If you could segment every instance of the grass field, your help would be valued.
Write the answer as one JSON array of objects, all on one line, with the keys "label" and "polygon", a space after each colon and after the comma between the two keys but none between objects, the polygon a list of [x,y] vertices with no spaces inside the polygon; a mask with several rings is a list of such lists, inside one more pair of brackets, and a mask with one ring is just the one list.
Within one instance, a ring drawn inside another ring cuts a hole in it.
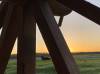
[{"label": "grass field", "polygon": [[[81,74],[100,74],[100,54],[77,54],[79,55],[74,55],[74,57],[78,65],[78,66],[80,69]],[[45,61],[37,60],[37,67],[36,65],[37,74],[57,74],[55,70],[51,60]],[[5,74],[16,74],[16,60],[10,60]]]}]

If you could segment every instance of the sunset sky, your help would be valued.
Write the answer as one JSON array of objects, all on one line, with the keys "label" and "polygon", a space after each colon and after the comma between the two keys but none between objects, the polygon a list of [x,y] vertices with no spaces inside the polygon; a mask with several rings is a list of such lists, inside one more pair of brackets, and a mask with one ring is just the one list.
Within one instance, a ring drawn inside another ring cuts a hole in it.
[{"label": "sunset sky", "polygon": [[[92,22],[84,17],[73,11],[72,13],[64,17],[64,19],[62,27],[60,28],[68,45],[71,51],[74,52],[93,52],[100,51],[100,27],[99,25],[94,23],[95,22]],[[36,47],[37,52],[42,52],[40,53],[48,52],[44,42],[42,38],[40,33],[39,32],[38,27],[37,29],[37,49]],[[99,8],[100,6],[100,0],[87,0],[90,2],[98,6]],[[14,49],[18,49],[16,47],[16,45],[15,43]],[[58,21],[58,17],[56,17],[57,22]],[[12,51],[16,53],[16,50]]]}]

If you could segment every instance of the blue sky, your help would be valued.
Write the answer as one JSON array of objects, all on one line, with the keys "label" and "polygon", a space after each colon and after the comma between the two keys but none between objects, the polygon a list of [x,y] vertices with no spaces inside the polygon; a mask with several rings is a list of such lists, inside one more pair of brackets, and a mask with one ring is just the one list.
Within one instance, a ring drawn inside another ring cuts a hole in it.
[{"label": "blue sky", "polygon": [[100,7],[100,0],[85,0],[89,2],[90,2],[95,5],[99,7]]}]

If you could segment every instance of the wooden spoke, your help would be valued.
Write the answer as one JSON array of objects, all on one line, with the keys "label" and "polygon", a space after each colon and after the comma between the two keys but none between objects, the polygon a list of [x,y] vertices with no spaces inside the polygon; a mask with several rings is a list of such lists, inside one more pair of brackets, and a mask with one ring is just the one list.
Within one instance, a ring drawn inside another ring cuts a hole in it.
[{"label": "wooden spoke", "polygon": [[3,22],[5,22],[3,26],[3,28],[0,39],[0,74],[4,74],[4,72],[6,68],[8,61],[9,58],[13,47],[15,41],[17,36],[17,28],[18,30],[17,26],[18,28],[16,21],[17,23],[17,14],[15,13],[17,13],[15,8],[17,7],[15,7],[11,4],[9,4],[8,7],[7,12],[5,17],[5,21]]},{"label": "wooden spoke", "polygon": [[8,5],[8,3],[4,2],[3,1],[0,5],[0,29],[2,26],[5,18],[3,17],[5,17]]},{"label": "wooden spoke", "polygon": [[[76,63],[67,45],[59,28],[59,26],[61,26],[63,20],[63,16],[71,12],[70,8],[82,15],[93,21],[98,24],[100,24],[100,18],[99,16],[100,8],[84,0],[56,0],[52,2],[51,0],[26,0],[22,1],[18,0],[1,0],[3,1],[0,5],[0,28],[3,27],[0,38],[0,74],[4,74],[7,66],[8,61],[10,57],[11,52],[17,36],[18,38],[18,42],[17,61],[17,74],[36,74],[35,64],[36,58],[36,21],[37,23],[43,38],[45,42],[51,57],[55,67],[57,74],[78,74],[80,73]],[[53,14],[59,15],[61,16],[58,25],[54,18]],[[58,7],[58,6],[62,6],[63,7]],[[59,10],[63,10],[63,12],[61,11]],[[49,6],[50,4],[51,8]],[[68,6],[69,8],[66,7]],[[50,2],[52,3],[49,3]],[[54,2],[56,3],[53,3]]]},{"label": "wooden spoke", "polygon": [[39,28],[46,44],[48,49],[51,56],[57,72],[57,74],[79,74],[79,71],[75,62],[75,61],[72,56],[66,43],[60,30],[54,18],[53,14],[50,9],[47,2],[45,1],[47,0],[41,0],[43,1],[39,0],[34,0],[34,4],[32,5],[34,5],[35,17],[36,20]]},{"label": "wooden spoke", "polygon": [[33,12],[33,6],[32,8],[33,4],[32,2],[28,3],[27,3],[25,7],[24,5],[23,11],[24,13],[19,16],[22,16],[22,20],[24,20],[20,22],[22,22],[21,26],[19,26],[18,42],[18,49],[17,53],[18,51],[17,56],[17,67],[18,65],[17,70],[17,74],[35,74],[35,56],[36,58],[35,54],[36,50],[35,51],[36,47],[36,25],[33,15],[34,17]]}]

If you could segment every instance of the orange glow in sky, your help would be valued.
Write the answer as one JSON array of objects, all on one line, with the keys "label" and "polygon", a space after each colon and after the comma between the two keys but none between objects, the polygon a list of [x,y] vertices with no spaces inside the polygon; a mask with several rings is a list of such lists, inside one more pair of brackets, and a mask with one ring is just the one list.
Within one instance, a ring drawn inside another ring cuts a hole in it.
[{"label": "orange glow in sky", "polygon": [[[63,34],[67,44],[68,44],[69,47],[71,52],[95,52],[100,51],[100,26],[89,20],[78,14],[74,12],[72,12],[72,13],[66,16],[65,16],[62,27],[60,28]],[[37,52],[43,53],[47,53],[48,52],[44,42],[40,34],[38,28],[37,31],[37,41],[36,45],[37,43],[37,49],[36,47]],[[16,47],[16,45],[15,43],[14,49],[18,49]],[[13,53],[16,53],[16,50],[14,50]],[[57,22],[58,21],[58,17],[56,17]]]}]

